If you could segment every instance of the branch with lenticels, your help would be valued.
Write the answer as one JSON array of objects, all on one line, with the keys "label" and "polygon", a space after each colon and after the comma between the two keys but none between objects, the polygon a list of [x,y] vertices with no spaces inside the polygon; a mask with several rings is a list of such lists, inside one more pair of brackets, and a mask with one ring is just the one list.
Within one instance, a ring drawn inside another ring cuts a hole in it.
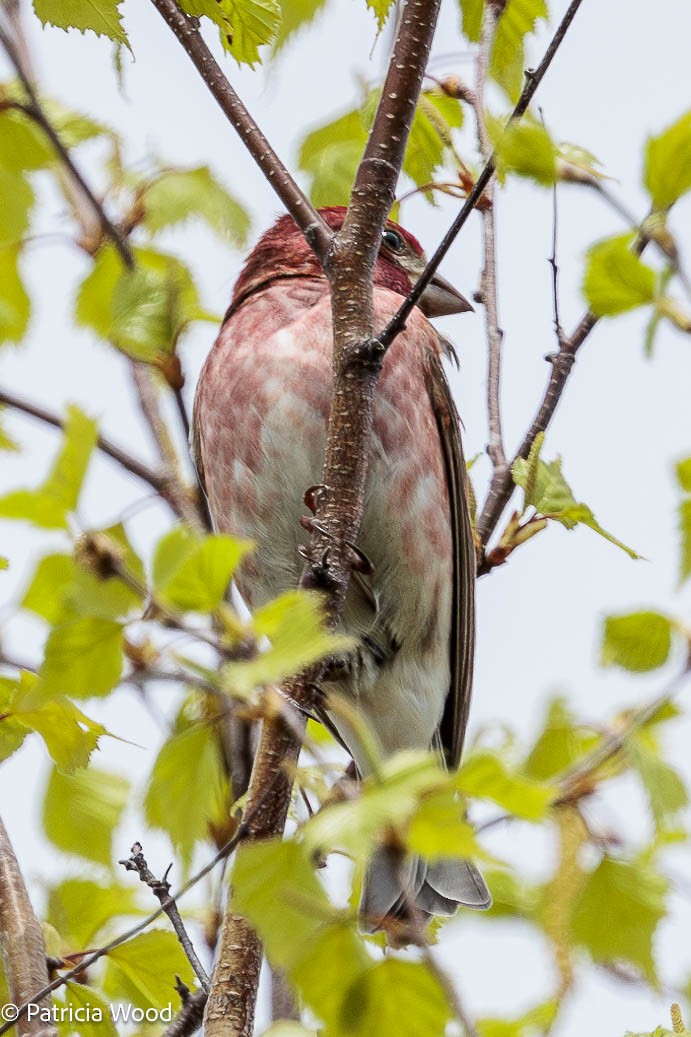
[{"label": "branch with lenticels", "polygon": [[193,63],[218,104],[284,205],[302,231],[314,252],[323,263],[332,233],[276,153],[236,93],[206,44],[198,29],[198,20],[185,14],[174,0],[151,0]]},{"label": "branch with lenticels", "polygon": [[[408,0],[404,4],[382,96],[352,193],[351,204],[342,230],[334,236],[325,255],[324,269],[331,286],[334,334],[334,387],[322,481],[324,490],[319,496],[310,559],[303,574],[302,585],[328,591],[330,620],[335,624],[342,610],[350,576],[351,552],[348,543],[356,543],[362,516],[373,400],[385,351],[374,337],[372,278],[383,226],[391,207],[437,20],[439,0]],[[262,950],[259,938],[244,919],[234,913],[232,896],[224,917],[213,980],[205,1016],[205,1033],[210,1037],[251,1037]],[[302,731],[289,730],[280,718],[265,719],[246,801],[250,810],[268,783],[279,778],[273,794],[255,815],[248,838],[264,838],[283,831],[292,784],[287,772],[299,754]],[[307,675],[289,682],[288,695],[300,704],[308,705],[314,693],[312,680]],[[166,0],[152,0],[159,8]]]}]

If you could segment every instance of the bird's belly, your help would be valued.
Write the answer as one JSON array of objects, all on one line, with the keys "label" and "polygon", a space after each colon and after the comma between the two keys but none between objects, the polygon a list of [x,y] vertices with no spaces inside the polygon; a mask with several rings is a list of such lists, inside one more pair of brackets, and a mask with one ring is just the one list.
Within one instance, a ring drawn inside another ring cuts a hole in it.
[{"label": "bird's belly", "polygon": [[[399,748],[428,746],[438,724],[449,685],[449,648],[453,557],[448,495],[437,429],[421,372],[403,355],[401,338],[389,350],[375,399],[372,437],[362,523],[358,544],[375,569],[369,580],[379,605],[376,614],[352,582],[341,628],[358,639],[368,632],[395,647],[372,681],[341,680],[340,689],[358,697],[361,709],[387,753]],[[233,347],[229,378],[209,380],[218,388],[205,424],[204,461],[207,491],[219,528],[253,540],[257,548],[244,564],[237,583],[253,608],[297,585],[304,562],[297,550],[310,539],[298,520],[309,512],[303,501],[305,490],[321,481],[331,389],[330,327],[310,341],[285,331],[274,335],[261,357],[238,343]],[[344,730],[345,738],[359,765],[358,750]]]}]

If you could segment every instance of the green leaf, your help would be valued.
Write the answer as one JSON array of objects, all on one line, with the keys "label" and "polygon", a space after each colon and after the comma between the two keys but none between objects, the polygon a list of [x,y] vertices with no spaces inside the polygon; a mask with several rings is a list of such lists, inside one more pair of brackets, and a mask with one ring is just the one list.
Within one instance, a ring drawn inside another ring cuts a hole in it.
[{"label": "green leaf", "polygon": [[450,1004],[437,977],[432,974],[424,962],[413,962],[390,958],[378,963],[359,977],[346,993],[343,1011],[343,1032],[359,1037],[370,1037],[374,1035],[395,1034],[399,1037],[439,1037],[445,1033],[446,1026],[452,1014]]},{"label": "green leaf", "polygon": [[586,733],[582,726],[578,726],[564,699],[555,697],[548,705],[543,726],[527,756],[522,769],[527,777],[540,781],[544,781],[562,773],[587,754],[597,742],[597,736],[593,733]]},{"label": "green leaf", "polygon": [[145,816],[151,826],[167,832],[175,849],[181,856],[185,865],[190,865],[195,844],[209,835],[209,827],[228,801],[227,782],[224,776],[218,740],[211,726],[199,723],[166,740],[157,757],[149,781],[144,804]]},{"label": "green leaf", "polygon": [[50,165],[55,159],[55,154],[45,135],[27,115],[16,110],[7,109],[0,112],[0,165],[5,171],[16,174],[42,169]]},{"label": "green leaf", "polygon": [[308,1029],[300,1023],[292,1020],[280,1020],[271,1025],[267,1030],[263,1031],[262,1037],[319,1037],[318,1033],[312,1029]]},{"label": "green leaf", "polygon": [[520,1016],[512,1018],[482,1018],[477,1020],[477,1029],[480,1037],[535,1037],[535,1035],[548,1033],[553,1029],[561,1004],[560,1000],[549,1000],[531,1008]]},{"label": "green leaf", "polygon": [[180,5],[185,12],[200,17],[207,17],[218,26],[222,44],[240,64],[246,63],[251,66],[260,61],[259,47],[271,43],[275,38],[280,22],[280,8],[276,0],[180,0]]},{"label": "green leaf", "polygon": [[267,637],[271,643],[269,648],[252,660],[228,663],[222,670],[223,689],[231,696],[245,697],[255,688],[278,682],[330,654],[348,650],[354,646],[351,639],[330,633],[325,626],[323,599],[321,595],[297,590],[287,592],[256,611],[251,619],[256,638]]},{"label": "green leaf", "polygon": [[228,535],[213,535],[203,536],[188,527],[178,526],[173,529],[159,541],[154,555],[152,575],[154,590],[162,603],[184,611],[191,610],[210,612],[217,608],[224,599],[229,582],[236,568],[251,548],[251,543]]},{"label": "green leaf", "polygon": [[42,97],[41,101],[43,109],[59,136],[63,144],[69,149],[76,147],[87,141],[104,136],[114,139],[113,131],[83,113],[67,107],[55,99],[48,97]]},{"label": "green leaf", "polygon": [[524,490],[524,510],[529,507],[534,507],[537,514],[559,522],[569,530],[580,524],[584,524],[635,559],[639,557],[635,552],[601,527],[597,521],[592,511],[587,505],[577,502],[561,471],[561,458],[549,463],[540,460],[540,453],[544,437],[540,435],[536,440],[527,459],[518,458],[511,469],[515,484]]},{"label": "green leaf", "polygon": [[627,751],[634,766],[638,771],[646,792],[656,827],[663,830],[669,828],[677,819],[677,815],[688,806],[689,800],[687,789],[678,772],[660,756],[659,752],[653,750],[641,733],[628,740]]},{"label": "green leaf", "polygon": [[183,263],[172,257],[150,251],[136,250],[136,269],[122,273],[115,286],[110,303],[111,320],[108,337],[115,346],[134,359],[151,362],[161,353],[173,352],[179,337],[189,323],[200,316],[201,310],[195,286],[189,271]]},{"label": "green leaf", "polygon": [[395,0],[365,0],[367,6],[373,13],[376,19],[378,27],[378,31],[381,32],[387,20],[391,10],[394,5]]},{"label": "green leaf", "polygon": [[659,135],[648,140],[646,151],[644,174],[644,183],[652,199],[653,209],[663,209],[670,207],[683,195],[691,189],[691,110],[682,116]]},{"label": "green leaf", "polygon": [[[83,985],[72,981],[66,984],[64,1002],[65,1020],[77,1020],[79,1037],[119,1037],[111,1015],[111,1005],[107,1002],[95,991],[91,985]],[[73,1027],[71,1022],[67,1022],[67,1032],[70,1034],[78,1032]],[[56,1004],[58,1020],[60,1017],[60,1010],[62,1006]]]},{"label": "green leaf", "polygon": [[639,967],[649,981],[656,984],[655,967],[653,957],[653,940],[658,924],[666,913],[665,901],[667,886],[665,879],[646,864],[616,860],[606,857],[588,878],[576,901],[571,925],[574,939],[587,948],[595,961],[602,962],[625,961]]},{"label": "green leaf", "polygon": [[66,30],[75,28],[83,32],[90,29],[98,35],[105,36],[116,42],[129,47],[128,40],[123,28],[120,10],[121,0],[33,0],[34,11],[42,22]]},{"label": "green leaf", "polygon": [[40,616],[53,626],[62,615],[63,607],[62,598],[65,586],[74,578],[74,562],[71,555],[62,554],[44,556],[39,562],[34,572],[31,582],[20,603],[22,607]]},{"label": "green leaf", "polygon": [[65,943],[81,948],[91,946],[102,931],[107,930],[113,920],[121,916],[138,915],[143,912],[138,906],[134,891],[124,885],[116,884],[104,886],[92,880],[77,878],[68,878],[51,888],[48,898],[47,921],[60,935]]},{"label": "green leaf", "polygon": [[297,32],[315,19],[316,15],[323,10],[327,0],[281,0],[281,19],[278,33],[274,42],[274,53],[278,53]]},{"label": "green leaf", "polygon": [[31,681],[33,676],[23,673],[19,679],[0,677],[0,735],[0,761],[9,758],[22,744],[28,732],[27,728],[14,719],[11,712],[18,693],[25,681]]},{"label": "green leaf", "polygon": [[246,243],[250,222],[247,212],[240,204],[211,173],[207,166],[194,169],[165,171],[146,187],[142,199],[145,211],[144,225],[154,234],[172,225],[180,223],[194,216],[202,218],[215,233],[235,245],[242,246]]},{"label": "green leaf", "polygon": [[43,804],[43,825],[46,836],[57,848],[110,868],[112,861],[112,842],[113,830],[119,822],[127,800],[129,784],[121,775],[100,771],[92,767],[87,771],[69,777],[54,769],[49,780]]},{"label": "green leaf", "polygon": [[97,424],[76,407],[68,406],[62,447],[44,483],[35,490],[20,490],[11,492],[0,499],[0,515],[8,518],[23,519],[43,528],[52,529],[68,528],[67,515],[75,510],[92,451],[98,437]]},{"label": "green leaf", "polygon": [[162,1009],[167,1007],[175,997],[175,984],[177,975],[190,989],[195,987],[194,973],[174,932],[160,930],[152,930],[138,935],[108,952],[106,971],[103,984],[104,991],[112,998],[123,1000],[143,1009],[153,1008]]},{"label": "green leaf", "polygon": [[[40,560],[20,606],[40,616],[53,626],[64,620],[86,615],[106,619],[114,619],[128,614],[132,609],[141,605],[142,598],[134,589],[115,576],[100,578],[77,564],[71,555],[56,554],[47,556]],[[120,527],[111,527],[110,531],[104,531],[102,535],[109,535],[116,544],[115,535]]]},{"label": "green leaf", "polygon": [[[8,245],[14,245],[21,242],[29,227],[31,213],[34,203],[34,193],[27,179],[22,175],[0,168],[0,197],[13,200],[11,204],[4,204],[0,209],[0,247]],[[4,247],[0,253],[0,263],[7,262]],[[15,261],[17,253],[12,250],[8,252],[9,256],[15,255]],[[2,131],[2,123],[0,119],[0,134]],[[5,286],[3,293],[8,290]]]},{"label": "green leaf", "polygon": [[463,805],[453,788],[449,787],[423,796],[410,820],[405,838],[406,845],[411,852],[419,854],[430,860],[457,858],[465,859],[479,856],[481,852],[476,840],[472,827],[463,819]]},{"label": "green leaf", "polygon": [[588,252],[583,287],[584,294],[591,311],[598,317],[616,315],[655,301],[655,272],[643,263],[630,249],[633,238],[628,234],[602,240],[591,247]]},{"label": "green leaf", "polygon": [[417,186],[424,186],[432,181],[436,172],[443,163],[452,141],[452,128],[458,128],[462,123],[462,108],[459,101],[446,95],[440,90],[424,91],[420,96],[411,128],[410,135],[403,162],[403,172],[413,180]]},{"label": "green leaf", "polygon": [[515,121],[504,124],[498,120],[488,118],[487,123],[497,159],[498,174],[502,177],[509,171],[547,186],[553,185],[556,178],[556,161],[557,149],[549,134],[543,125],[525,118],[521,121]]},{"label": "green leaf", "polygon": [[648,672],[663,665],[668,658],[671,648],[673,625],[670,619],[662,614],[651,611],[642,611],[619,616],[609,616],[604,621],[600,661],[603,666],[615,665],[632,672]]},{"label": "green leaf", "polygon": [[304,945],[317,932],[324,919],[306,908],[311,903],[328,915],[332,910],[325,893],[315,874],[313,865],[305,848],[293,841],[272,840],[243,845],[237,854],[232,874],[232,887],[235,908],[255,925],[267,942],[267,952],[273,964],[284,969],[292,968]]},{"label": "green leaf", "polygon": [[317,1016],[333,1026],[328,1032],[341,1032],[340,1024],[345,993],[367,965],[368,959],[361,941],[356,936],[352,928],[332,906],[315,874],[313,864],[304,847],[293,841],[282,842],[275,839],[241,846],[232,873],[234,908],[251,922],[264,942],[269,960],[286,973]]},{"label": "green leaf", "polygon": [[680,487],[685,493],[691,493],[691,456],[677,463],[676,468],[677,479]]},{"label": "green leaf", "polygon": [[[361,784],[360,795],[355,799],[326,806],[305,824],[303,834],[306,846],[314,853],[337,849],[357,857],[365,857],[371,853],[376,835],[398,829],[403,837],[409,824],[414,826],[414,817],[424,796],[447,789],[451,792],[452,779],[442,770],[433,754],[409,751],[396,754],[382,765],[380,774],[367,777]],[[413,828],[413,841],[425,838],[426,821],[424,814],[418,828]],[[455,817],[459,839],[467,838],[457,809]],[[441,848],[436,855],[444,855],[446,851]]]},{"label": "green leaf", "polygon": [[351,111],[331,123],[312,132],[305,137],[299,150],[298,161],[299,168],[311,178],[310,197],[315,206],[334,205],[344,205],[348,203],[355,174],[367,140],[367,134],[358,111]]},{"label": "green leaf", "polygon": [[525,53],[524,42],[526,35],[535,32],[537,20],[548,18],[546,0],[508,0],[498,22],[490,62],[490,73],[497,82],[507,93],[512,100],[516,101],[523,85],[523,75],[525,64]]},{"label": "green leaf", "polygon": [[460,0],[460,4],[462,20],[462,31],[469,41],[473,43],[478,42],[480,38],[484,5],[484,0]]},{"label": "green leaf", "polygon": [[5,718],[12,718],[23,727],[40,735],[58,769],[68,774],[86,766],[101,736],[108,733],[105,727],[91,720],[66,698],[59,697],[46,701],[42,696],[34,676],[25,672],[17,686],[16,694],[11,702],[6,702],[3,712]]},{"label": "green leaf", "polygon": [[97,255],[92,271],[82,283],[76,299],[75,314],[77,323],[88,327],[133,358],[154,363],[159,355],[174,351],[178,338],[190,322],[203,316],[195,286],[190,273],[185,265],[173,257],[150,250],[135,249],[135,270],[127,271],[112,246],[104,246]]},{"label": "green leaf", "polygon": [[46,643],[44,659],[40,674],[44,695],[66,694],[81,699],[108,694],[119,681],[123,662],[123,624],[110,619],[87,616],[78,616],[64,620],[52,629]]},{"label": "green leaf", "polygon": [[457,779],[458,788],[464,793],[472,797],[490,799],[514,816],[530,821],[544,821],[558,793],[558,787],[547,782],[538,782],[509,770],[498,754],[486,750],[477,750],[467,757]]},{"label": "green leaf", "polygon": [[19,248],[15,246],[0,247],[0,343],[21,341],[27,330],[30,314],[30,300],[19,274],[18,266]]}]

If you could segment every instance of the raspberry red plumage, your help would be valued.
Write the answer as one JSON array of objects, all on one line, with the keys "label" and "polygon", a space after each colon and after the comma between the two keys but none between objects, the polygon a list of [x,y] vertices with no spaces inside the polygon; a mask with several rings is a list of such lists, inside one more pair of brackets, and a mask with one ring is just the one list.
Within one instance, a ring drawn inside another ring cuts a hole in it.
[{"label": "raspberry red plumage", "polygon": [[[403,749],[442,745],[451,764],[457,765],[467,714],[472,673],[474,548],[470,528],[457,418],[440,363],[441,339],[417,307],[386,354],[375,401],[365,504],[359,546],[375,566],[369,594],[352,580],[341,625],[359,641],[337,683],[337,690],[350,696],[387,754]],[[302,562],[298,549],[308,538],[300,524],[305,488],[320,482],[331,393],[332,320],[328,285],[315,258],[290,217],[281,217],[256,246],[237,281],[228,315],[202,373],[195,403],[195,453],[217,527],[255,540],[257,548],[240,573],[239,588],[254,607],[298,583]],[[459,902],[486,907],[490,899],[479,875],[469,862],[446,862],[430,867],[415,859],[408,862],[402,889],[401,869],[380,852],[372,862],[362,904],[367,914],[382,915],[403,909],[407,891],[424,911],[447,913]],[[389,321],[425,263],[417,239],[395,224],[388,223],[374,273],[375,328]],[[356,735],[341,718],[330,717],[362,775],[368,772],[367,756]],[[450,286],[438,279],[432,296],[441,313],[469,308]],[[333,208],[321,212],[331,227],[340,228],[345,210]]]}]

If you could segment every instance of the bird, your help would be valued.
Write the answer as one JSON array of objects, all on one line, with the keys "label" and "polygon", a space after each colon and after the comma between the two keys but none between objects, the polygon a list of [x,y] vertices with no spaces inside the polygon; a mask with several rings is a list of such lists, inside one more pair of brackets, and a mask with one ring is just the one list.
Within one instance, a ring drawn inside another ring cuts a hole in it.
[{"label": "bird", "polygon": [[[371,574],[351,579],[339,630],[354,638],[355,646],[324,679],[322,716],[351,755],[359,778],[371,773],[371,758],[342,711],[329,713],[329,690],[345,696],[368,726],[385,758],[405,749],[435,749],[451,771],[459,766],[471,695],[475,634],[474,592],[476,561],[459,419],[442,364],[454,349],[433,327],[429,318],[466,312],[473,306],[447,281],[436,273],[385,355],[375,397],[363,515],[357,548]],[[332,318],[329,285],[318,260],[290,215],[284,214],[260,238],[241,270],[219,333],[203,367],[197,387],[192,424],[192,453],[216,530],[251,539],[257,547],[243,563],[235,581],[248,605],[256,608],[299,583],[308,536],[303,515],[306,489],[320,484],[332,390]],[[373,853],[366,870],[360,904],[361,927],[370,931],[386,927],[388,920],[454,914],[459,904],[481,910],[491,906],[490,892],[474,862],[452,859],[429,862],[382,846]],[[383,229],[373,277],[374,325],[380,329],[393,316],[427,264],[418,239],[390,219]],[[318,210],[325,223],[336,232],[343,226],[346,208],[335,206]]]}]

